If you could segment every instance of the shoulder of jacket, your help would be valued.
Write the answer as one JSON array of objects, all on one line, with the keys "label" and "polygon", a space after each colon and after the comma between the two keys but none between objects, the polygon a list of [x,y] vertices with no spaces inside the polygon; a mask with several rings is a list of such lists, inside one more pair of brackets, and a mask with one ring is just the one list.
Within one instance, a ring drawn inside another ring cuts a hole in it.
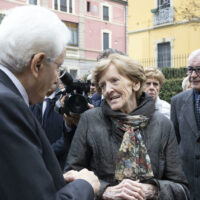
[{"label": "shoulder of jacket", "polygon": [[193,94],[193,91],[194,90],[190,89],[179,93],[171,98],[173,99],[171,100],[178,99],[182,99],[187,96],[191,96],[189,95]]},{"label": "shoulder of jacket", "polygon": [[89,109],[83,113],[83,115],[88,117],[92,117],[96,115],[103,115],[102,110],[102,108],[100,107],[95,107],[90,109]]},{"label": "shoulder of jacket", "polygon": [[155,110],[155,111],[152,116],[151,120],[152,122],[155,121],[158,123],[160,123],[171,124],[171,120],[164,115],[165,114],[158,112],[160,111]]}]

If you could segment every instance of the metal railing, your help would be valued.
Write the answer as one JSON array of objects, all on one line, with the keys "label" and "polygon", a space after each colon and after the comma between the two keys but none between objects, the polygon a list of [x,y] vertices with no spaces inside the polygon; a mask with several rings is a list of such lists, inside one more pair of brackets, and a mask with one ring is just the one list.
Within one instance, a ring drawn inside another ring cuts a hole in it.
[{"label": "metal railing", "polygon": [[157,7],[157,12],[154,13],[153,19],[153,23],[154,27],[155,25],[159,25],[172,22],[174,21],[174,8],[172,7],[163,7],[165,8],[160,7],[158,9]]},{"label": "metal railing", "polygon": [[187,67],[187,62],[189,54],[181,54],[179,55],[174,55],[171,59],[167,59],[166,60],[167,56],[160,57],[157,59],[153,58],[149,58],[135,59],[138,62],[144,67],[150,67],[167,68],[165,67],[174,68],[183,68]]}]

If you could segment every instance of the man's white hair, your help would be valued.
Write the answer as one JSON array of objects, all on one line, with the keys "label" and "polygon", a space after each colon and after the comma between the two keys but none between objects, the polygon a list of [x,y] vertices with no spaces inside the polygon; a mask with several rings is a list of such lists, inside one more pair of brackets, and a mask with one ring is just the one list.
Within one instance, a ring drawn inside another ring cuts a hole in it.
[{"label": "man's white hair", "polygon": [[190,63],[193,58],[198,57],[200,56],[200,49],[198,49],[194,51],[189,55],[188,60],[188,65]]},{"label": "man's white hair", "polygon": [[15,72],[20,72],[27,66],[31,59],[33,55],[40,52],[44,52],[47,58],[54,60],[62,53],[65,47],[69,41],[71,36],[69,31],[65,24],[51,11],[45,8],[37,6],[22,6],[10,10],[7,16],[3,20],[0,26],[0,62],[6,67]]}]

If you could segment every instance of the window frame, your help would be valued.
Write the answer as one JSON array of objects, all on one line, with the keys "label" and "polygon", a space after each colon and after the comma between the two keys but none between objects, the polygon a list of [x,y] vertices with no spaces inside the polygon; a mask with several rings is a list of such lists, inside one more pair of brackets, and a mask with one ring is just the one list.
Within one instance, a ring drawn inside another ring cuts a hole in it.
[{"label": "window frame", "polygon": [[[75,38],[73,33],[75,32],[71,29],[74,28],[76,28],[77,32],[76,30],[77,36],[76,38],[77,44],[73,42],[71,43],[70,44],[71,41],[68,42],[68,45],[71,47],[79,47],[79,24],[77,23],[75,23],[67,21],[63,21],[64,24],[68,27],[72,34],[71,40],[72,39],[74,41],[73,37],[74,38]],[[76,27],[73,27],[74,26]]]},{"label": "window frame", "polygon": [[35,4],[31,4],[29,1],[31,0],[27,0],[27,4],[32,5],[40,5],[40,0],[35,0],[38,2]]},{"label": "window frame", "polygon": [[86,9],[87,13],[90,13],[91,11],[91,2],[90,1],[86,1]]},{"label": "window frame", "polygon": [[[75,12],[75,0],[66,0],[66,11],[62,11],[61,8],[61,0],[53,0],[53,6],[52,4],[53,8],[52,9],[56,11],[64,12],[70,14],[74,14]],[[57,7],[59,8],[55,9],[55,1],[57,1]],[[71,8],[70,6],[70,1],[71,3]],[[71,9],[71,12],[70,10]]]},{"label": "window frame", "polygon": [[170,44],[170,50],[171,54],[170,56],[171,62],[170,60],[171,66],[172,69],[174,66],[174,56],[173,58],[174,54],[174,38],[163,38],[159,40],[155,40],[154,42],[155,56],[155,66],[159,67],[158,66],[158,44],[165,43],[169,42]]},{"label": "window frame", "polygon": [[[112,19],[112,6],[107,3],[102,3],[101,6],[101,17],[102,21],[107,22],[111,22],[112,21],[111,17]],[[108,20],[104,20],[104,8],[103,10],[104,6],[107,7],[108,7]]]},{"label": "window frame", "polygon": [[108,48],[112,48],[112,44],[111,46],[112,42],[111,43],[112,39],[112,32],[109,30],[105,29],[101,31],[101,48],[103,52],[104,50],[104,33],[107,33],[109,36],[109,44]]}]

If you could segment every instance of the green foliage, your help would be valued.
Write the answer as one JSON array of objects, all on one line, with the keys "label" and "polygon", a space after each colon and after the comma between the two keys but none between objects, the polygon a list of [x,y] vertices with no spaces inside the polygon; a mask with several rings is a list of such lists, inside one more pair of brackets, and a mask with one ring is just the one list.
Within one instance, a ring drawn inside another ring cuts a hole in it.
[{"label": "green foliage", "polygon": [[177,78],[181,78],[186,77],[187,72],[187,68],[162,68],[161,70],[164,75],[166,79]]},{"label": "green foliage", "polygon": [[161,99],[166,101],[170,103],[171,99],[171,97],[172,97],[181,92],[182,92],[182,82],[183,78],[174,78],[176,79],[172,79],[166,80],[161,89],[159,96]]}]

